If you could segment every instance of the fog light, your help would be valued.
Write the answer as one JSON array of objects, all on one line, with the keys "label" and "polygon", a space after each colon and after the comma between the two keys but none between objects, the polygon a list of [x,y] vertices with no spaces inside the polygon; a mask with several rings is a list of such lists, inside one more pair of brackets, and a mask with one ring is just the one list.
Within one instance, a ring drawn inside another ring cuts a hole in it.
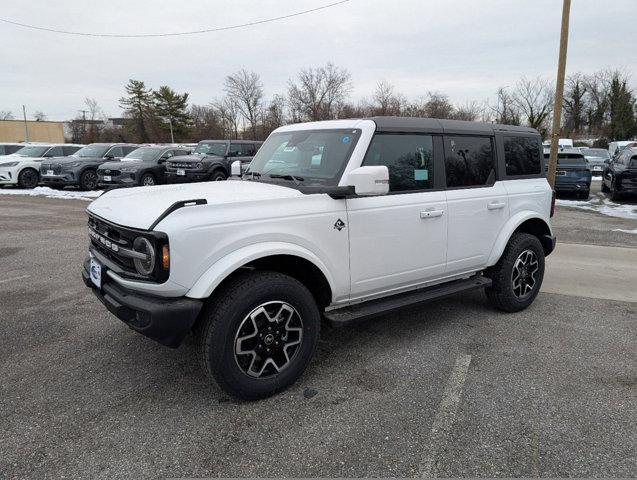
[{"label": "fog light", "polygon": [[162,267],[164,270],[168,270],[170,266],[170,259],[169,246],[165,244],[162,248]]}]

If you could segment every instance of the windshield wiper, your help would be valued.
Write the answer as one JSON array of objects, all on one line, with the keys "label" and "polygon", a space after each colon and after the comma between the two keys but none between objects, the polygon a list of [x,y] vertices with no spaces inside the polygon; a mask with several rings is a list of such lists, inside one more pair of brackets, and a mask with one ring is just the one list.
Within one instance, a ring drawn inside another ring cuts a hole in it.
[{"label": "windshield wiper", "polygon": [[294,181],[297,186],[301,184],[300,183],[304,181],[304,178],[291,175],[292,174],[269,174],[268,176],[271,178],[275,178],[287,180]]}]

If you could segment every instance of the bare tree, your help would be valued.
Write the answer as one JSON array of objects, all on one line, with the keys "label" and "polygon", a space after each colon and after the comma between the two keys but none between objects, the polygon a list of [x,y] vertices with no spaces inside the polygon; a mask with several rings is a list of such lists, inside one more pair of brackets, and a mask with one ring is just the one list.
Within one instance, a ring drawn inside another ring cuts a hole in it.
[{"label": "bare tree", "polygon": [[88,123],[86,138],[82,140],[86,143],[92,143],[97,141],[101,132],[104,127],[105,114],[95,99],[86,97],[84,102],[86,107],[86,120]]},{"label": "bare tree", "polygon": [[578,72],[569,76],[566,80],[566,90],[563,101],[564,119],[564,125],[569,132],[580,133],[582,130],[586,120],[586,89],[582,75]]},{"label": "bare tree", "polygon": [[212,106],[216,111],[220,118],[223,126],[222,130],[224,138],[230,138],[235,139],[239,138],[239,126],[240,112],[236,102],[232,97],[227,96],[219,100],[213,101]]},{"label": "bare tree", "polygon": [[192,119],[192,140],[197,141],[214,138],[224,138],[223,121],[217,109],[211,106],[196,105],[192,105],[189,110],[189,114]]},{"label": "bare tree", "polygon": [[263,138],[267,137],[272,131],[286,123],[285,109],[286,107],[286,100],[284,96],[276,93],[263,113],[263,120],[262,124],[263,130]]},{"label": "bare tree", "polygon": [[544,131],[548,128],[548,122],[551,112],[553,106],[554,96],[553,88],[547,79],[543,79],[539,77],[530,80],[523,76],[516,85],[513,95],[513,100],[524,117],[528,126],[539,130]]},{"label": "bare tree", "polygon": [[224,89],[228,97],[232,99],[242,117],[249,123],[252,133],[252,138],[256,140],[257,134],[257,126],[259,118],[263,96],[263,87],[259,75],[254,72],[249,72],[243,69],[235,73],[226,77]]},{"label": "bare tree", "polygon": [[7,110],[1,110],[0,113],[0,120],[13,120],[14,118],[14,117],[11,111]]},{"label": "bare tree", "polygon": [[439,92],[428,92],[427,100],[424,106],[425,117],[441,119],[449,119],[453,117],[455,108],[450,102],[447,96]]},{"label": "bare tree", "polygon": [[290,80],[288,86],[288,95],[291,109],[294,120],[305,120],[316,121],[336,118],[337,111],[344,102],[351,90],[350,75],[347,70],[337,67],[329,62],[325,67],[311,68],[299,72],[297,82]]},{"label": "bare tree", "polygon": [[392,115],[400,115],[403,105],[405,101],[401,94],[395,94],[395,89],[393,85],[384,80],[379,82],[378,82],[372,97],[373,98],[373,102],[369,109],[371,115],[379,115],[383,116]]},{"label": "bare tree", "polygon": [[46,115],[41,111],[36,111],[33,115],[36,121],[46,121],[47,119],[47,115]]},{"label": "bare tree", "polygon": [[493,119],[496,123],[514,125],[520,125],[520,113],[512,94],[506,89],[509,87],[500,87],[496,94],[496,105],[490,107],[494,115]]},{"label": "bare tree", "polygon": [[475,101],[471,101],[464,104],[455,108],[452,118],[458,120],[472,121],[476,121],[481,114],[483,113],[484,107]]},{"label": "bare tree", "polygon": [[590,133],[601,133],[608,118],[609,108],[609,97],[612,73],[606,70],[601,70],[590,75],[584,76],[583,81],[584,88],[586,89],[586,99],[587,103],[586,112],[587,121]]}]

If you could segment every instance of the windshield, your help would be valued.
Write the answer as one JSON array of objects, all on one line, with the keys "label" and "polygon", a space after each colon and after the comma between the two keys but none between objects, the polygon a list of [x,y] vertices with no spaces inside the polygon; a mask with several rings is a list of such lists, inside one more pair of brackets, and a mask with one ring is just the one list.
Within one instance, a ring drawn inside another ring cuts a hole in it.
[{"label": "windshield", "polygon": [[41,157],[52,147],[48,146],[26,146],[14,153],[19,156],[28,157]]},{"label": "windshield", "polygon": [[304,186],[311,185],[317,185],[336,186],[361,133],[360,129],[336,129],[332,130],[315,130],[283,132],[272,134],[260,148],[246,172],[246,177],[262,177],[279,178],[289,176],[283,180],[302,181]]},{"label": "windshield", "polygon": [[75,157],[102,157],[107,151],[110,147],[110,145],[88,145],[75,152],[73,155]]},{"label": "windshield", "polygon": [[609,158],[609,154],[607,150],[603,149],[594,149],[588,148],[590,149],[585,149],[583,152],[586,157],[608,158]]},{"label": "windshield", "polygon": [[193,153],[198,154],[215,155],[220,156],[224,156],[226,152],[226,142],[200,142],[195,149]]},{"label": "windshield", "polygon": [[143,147],[135,150],[130,153],[121,159],[121,161],[152,161],[162,152],[162,148]]}]

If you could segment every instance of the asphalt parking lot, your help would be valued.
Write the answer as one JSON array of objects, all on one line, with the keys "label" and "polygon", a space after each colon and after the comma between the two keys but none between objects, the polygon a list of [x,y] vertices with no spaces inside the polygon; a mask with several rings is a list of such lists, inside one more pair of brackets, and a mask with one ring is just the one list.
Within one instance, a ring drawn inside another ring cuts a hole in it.
[{"label": "asphalt parking lot", "polygon": [[[192,340],[177,350],[166,349],[135,333],[111,316],[83,285],[79,274],[87,243],[84,212],[88,202],[31,197],[0,196],[0,466],[0,478],[51,477],[132,478],[203,476],[405,476],[524,476],[633,477],[637,475],[636,394],[637,303],[596,298],[560,286],[582,274],[567,261],[559,265],[565,279],[555,280],[524,313],[504,314],[491,309],[479,291],[344,329],[324,329],[316,360],[294,388],[268,400],[246,404],[232,400],[207,381],[197,363]],[[556,232],[565,245],[579,243],[620,247],[628,276],[637,271],[637,235],[611,232],[612,228],[636,228],[635,222],[561,208],[555,219]],[[588,259],[589,271],[604,270],[604,262]],[[622,288],[635,289],[632,276]]]}]

